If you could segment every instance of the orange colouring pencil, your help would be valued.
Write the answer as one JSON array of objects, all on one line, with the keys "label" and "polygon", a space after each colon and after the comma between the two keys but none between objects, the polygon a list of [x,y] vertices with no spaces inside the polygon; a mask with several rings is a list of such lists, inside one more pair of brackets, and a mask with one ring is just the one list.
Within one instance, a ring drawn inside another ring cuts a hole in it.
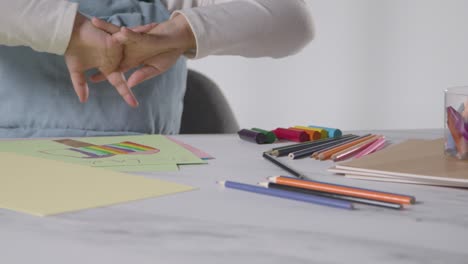
[{"label": "orange colouring pencil", "polygon": [[354,138],[350,138],[350,139],[343,142],[337,145],[331,146],[327,148],[315,152],[310,156],[313,158],[318,159],[318,155],[326,151],[328,151],[344,145],[355,141],[359,139],[361,139],[365,137],[371,136],[373,134],[365,134],[367,135],[359,136]]},{"label": "orange colouring pencil", "polygon": [[337,147],[321,153],[317,155],[317,158],[321,160],[325,160],[329,159],[332,155],[348,148],[355,145],[365,141],[373,137],[373,135],[369,135],[369,136],[361,138],[343,145]]},{"label": "orange colouring pencil", "polygon": [[378,191],[347,186],[344,185],[332,184],[321,182],[304,180],[296,179],[288,177],[280,176],[276,176],[274,177],[268,177],[268,180],[273,183],[294,187],[311,190],[322,192],[329,193],[344,195],[348,196],[361,198],[378,201],[394,203],[405,205],[414,204],[415,202],[415,197],[411,196]]}]

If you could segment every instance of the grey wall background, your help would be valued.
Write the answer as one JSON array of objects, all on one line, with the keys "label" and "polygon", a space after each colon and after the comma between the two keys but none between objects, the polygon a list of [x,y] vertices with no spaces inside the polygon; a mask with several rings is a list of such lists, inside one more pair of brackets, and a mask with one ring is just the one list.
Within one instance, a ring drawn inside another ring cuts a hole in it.
[{"label": "grey wall background", "polygon": [[212,57],[190,62],[189,66],[206,74],[219,84],[230,103],[242,127],[260,127],[271,129],[276,127],[303,124],[313,124],[350,129],[410,129],[443,127],[443,92],[446,87],[468,85],[468,0],[309,0],[308,4],[314,18],[316,29],[316,39],[297,55],[277,60],[267,58],[247,59],[236,57]]}]

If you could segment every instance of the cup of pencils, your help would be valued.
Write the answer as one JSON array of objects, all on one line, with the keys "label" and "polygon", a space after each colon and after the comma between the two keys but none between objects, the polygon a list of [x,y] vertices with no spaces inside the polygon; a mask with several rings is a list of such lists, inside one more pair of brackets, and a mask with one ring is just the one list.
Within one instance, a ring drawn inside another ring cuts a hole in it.
[{"label": "cup of pencils", "polygon": [[468,159],[468,85],[463,87],[456,87],[445,89],[445,120],[444,124],[445,148],[445,153],[448,155],[453,156],[459,159]]}]

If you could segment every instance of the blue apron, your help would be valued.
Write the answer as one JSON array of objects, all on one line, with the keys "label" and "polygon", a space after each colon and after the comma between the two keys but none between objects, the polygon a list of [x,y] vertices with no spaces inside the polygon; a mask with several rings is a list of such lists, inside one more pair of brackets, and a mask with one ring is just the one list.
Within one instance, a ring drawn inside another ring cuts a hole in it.
[{"label": "blue apron", "polygon": [[[185,58],[180,58],[170,70],[159,76],[143,83],[133,89],[140,106],[136,109],[128,106],[115,89],[107,82],[96,84],[89,83],[90,89],[89,101],[84,104],[79,103],[70,79],[63,56],[36,52],[26,47],[10,47],[0,46],[0,137],[58,137],[119,135],[149,133],[173,134],[179,131],[185,91],[187,71]],[[79,11],[88,16],[96,16],[118,25],[133,26],[168,20],[170,14],[159,0],[138,1],[134,0],[75,0],[80,4]]]}]

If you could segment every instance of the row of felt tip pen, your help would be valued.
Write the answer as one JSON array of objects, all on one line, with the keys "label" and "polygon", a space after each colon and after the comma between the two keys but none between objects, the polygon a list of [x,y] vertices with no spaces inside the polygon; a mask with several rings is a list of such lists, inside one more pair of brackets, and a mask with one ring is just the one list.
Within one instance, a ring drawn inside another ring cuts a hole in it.
[{"label": "row of felt tip pen", "polygon": [[310,157],[319,160],[332,160],[336,162],[345,160],[351,158],[358,158],[375,152],[384,148],[388,142],[383,135],[366,134],[361,136],[352,134],[348,134],[333,138],[329,138],[279,147],[266,151],[271,155],[277,157],[287,156],[291,159],[297,159],[305,157]]},{"label": "row of felt tip pen", "polygon": [[348,186],[294,178],[285,176],[276,176],[274,177],[268,177],[266,182],[262,182],[257,185],[253,185],[230,181],[223,181],[217,182],[223,187],[277,197],[305,202],[345,209],[355,209],[355,203],[382,207],[394,209],[403,209],[415,203],[417,199],[413,196],[379,191]]},{"label": "row of felt tip pen", "polygon": [[297,126],[286,128],[282,128],[280,127],[273,130],[266,130],[258,128],[247,129],[243,129],[238,132],[239,137],[244,140],[255,143],[260,144],[268,144],[276,142],[278,140],[282,140],[298,142],[304,142],[320,140],[321,139],[334,138],[342,136],[342,131],[336,128],[332,128],[310,125],[312,126]]}]

